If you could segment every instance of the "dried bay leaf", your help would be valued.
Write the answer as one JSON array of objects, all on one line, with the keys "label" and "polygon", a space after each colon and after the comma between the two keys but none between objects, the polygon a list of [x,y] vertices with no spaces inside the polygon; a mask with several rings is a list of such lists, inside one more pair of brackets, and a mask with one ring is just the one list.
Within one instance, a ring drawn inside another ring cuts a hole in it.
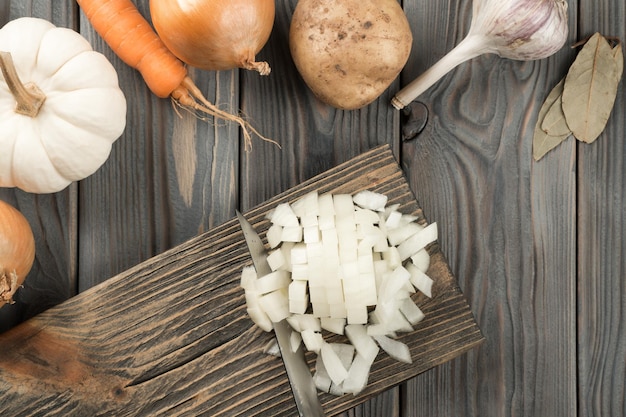
[{"label": "dried bay leaf", "polygon": [[587,143],[595,141],[605,128],[617,94],[617,89],[621,76],[616,59],[617,54],[602,35],[595,33],[586,43],[571,66],[565,79],[564,89],[562,95],[562,108],[568,125],[576,138]]},{"label": "dried bay leaf", "polygon": [[569,135],[572,133],[567,123],[565,115],[562,106],[562,94],[564,87],[564,79],[559,82],[555,88],[556,90],[558,87],[558,95],[546,113],[541,124],[542,130],[551,136],[558,136]]},{"label": "dried bay leaf", "polygon": [[618,41],[616,45],[613,48],[613,54],[617,67],[617,74],[618,80],[621,79],[623,73],[624,61],[622,46],[621,42]]},{"label": "dried bay leaf", "polygon": [[548,152],[557,146],[570,136],[571,133],[568,129],[567,133],[556,135],[549,134],[543,127],[547,115],[557,103],[560,106],[565,79],[562,79],[551,91],[540,109],[534,131],[533,142],[533,158],[537,161],[543,157]]}]

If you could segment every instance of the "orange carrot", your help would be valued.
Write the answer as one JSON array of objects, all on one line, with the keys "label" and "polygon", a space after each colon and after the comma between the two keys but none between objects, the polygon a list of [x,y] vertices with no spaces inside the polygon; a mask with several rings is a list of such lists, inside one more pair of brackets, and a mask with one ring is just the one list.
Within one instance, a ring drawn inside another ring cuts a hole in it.
[{"label": "orange carrot", "polygon": [[139,71],[150,90],[160,98],[171,97],[174,102],[188,109],[237,123],[242,127],[246,150],[251,146],[251,132],[268,141],[244,119],[220,109],[206,99],[190,77],[183,63],[170,52],[131,0],[77,0],[77,2],[96,31],[116,54],[121,59],[128,65]]}]

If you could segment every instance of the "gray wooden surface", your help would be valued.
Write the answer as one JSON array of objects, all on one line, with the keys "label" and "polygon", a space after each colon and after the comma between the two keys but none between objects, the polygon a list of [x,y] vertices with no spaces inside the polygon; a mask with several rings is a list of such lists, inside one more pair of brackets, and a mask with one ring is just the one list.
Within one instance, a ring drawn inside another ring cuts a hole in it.
[{"label": "gray wooden surface", "polygon": [[[296,0],[277,1],[276,23],[270,41],[260,54],[274,69],[269,78],[237,71],[215,73],[192,70],[192,74],[210,99],[224,106],[242,109],[262,132],[280,142],[283,149],[256,140],[251,152],[245,153],[236,126],[214,125],[175,113],[169,101],[152,97],[138,74],[121,63],[94,33],[72,0],[5,0],[0,3],[0,23],[22,16],[39,16],[79,31],[114,62],[129,103],[128,126],[105,165],[96,174],[54,195],[32,195],[16,190],[0,189],[0,198],[15,204],[30,221],[37,239],[37,261],[15,305],[0,310],[0,330],[5,330],[83,290],[230,219],[236,207],[245,210],[329,168],[379,144],[390,143],[428,220],[440,224],[439,242],[487,340],[480,348],[427,372],[346,414],[352,416],[552,416],[626,416],[626,325],[626,248],[622,242],[626,229],[624,166],[626,162],[626,89],[622,82],[608,127],[597,142],[589,146],[569,140],[537,163],[532,160],[532,133],[539,107],[550,89],[566,72],[577,52],[566,47],[547,60],[520,63],[486,55],[460,66],[419,98],[431,111],[426,129],[412,142],[400,142],[403,119],[388,103],[393,94],[457,44],[469,29],[471,1],[402,1],[415,37],[412,55],[402,75],[376,102],[358,111],[337,111],[318,102],[302,83],[288,54],[287,31]],[[626,4],[621,0],[583,0],[569,3],[570,44],[596,31],[626,40]],[[147,16],[148,0],[139,0],[138,7]]]}]

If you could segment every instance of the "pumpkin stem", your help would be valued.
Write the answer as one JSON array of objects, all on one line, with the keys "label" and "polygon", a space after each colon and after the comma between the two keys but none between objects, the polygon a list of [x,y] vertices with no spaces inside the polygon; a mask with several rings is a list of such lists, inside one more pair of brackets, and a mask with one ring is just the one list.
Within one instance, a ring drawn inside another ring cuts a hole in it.
[{"label": "pumpkin stem", "polygon": [[0,68],[8,87],[16,100],[16,106],[15,111],[20,114],[26,115],[32,117],[36,117],[45,101],[46,97],[40,88],[33,83],[22,84],[14,64],[10,52],[0,51]]}]

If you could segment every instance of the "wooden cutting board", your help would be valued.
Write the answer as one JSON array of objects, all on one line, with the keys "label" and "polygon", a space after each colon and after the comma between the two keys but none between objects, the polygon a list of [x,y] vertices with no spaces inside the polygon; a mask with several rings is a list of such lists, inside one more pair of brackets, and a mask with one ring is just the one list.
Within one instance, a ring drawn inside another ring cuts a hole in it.
[{"label": "wooden cutting board", "polygon": [[[254,327],[245,312],[244,292],[239,287],[240,270],[251,261],[234,212],[233,218],[224,224],[118,275],[39,315],[0,336],[0,415],[126,416],[184,415],[231,416],[294,416],[297,412],[281,360],[262,352],[273,336]],[[433,298],[415,298],[427,317],[413,331],[400,337],[410,347],[413,359],[410,365],[397,362],[381,352],[372,369],[368,387],[358,396],[348,395],[341,397],[319,394],[327,415],[335,415],[365,401],[369,398],[422,372],[458,356],[482,342],[483,337],[437,243],[430,245],[431,264],[429,275],[434,279]],[[384,193],[389,197],[389,204],[400,203],[402,212],[424,216],[389,148],[384,146],[372,150],[275,197],[245,214],[263,238],[268,226],[265,214],[278,203],[294,200],[312,190],[351,193],[366,189]]]}]

